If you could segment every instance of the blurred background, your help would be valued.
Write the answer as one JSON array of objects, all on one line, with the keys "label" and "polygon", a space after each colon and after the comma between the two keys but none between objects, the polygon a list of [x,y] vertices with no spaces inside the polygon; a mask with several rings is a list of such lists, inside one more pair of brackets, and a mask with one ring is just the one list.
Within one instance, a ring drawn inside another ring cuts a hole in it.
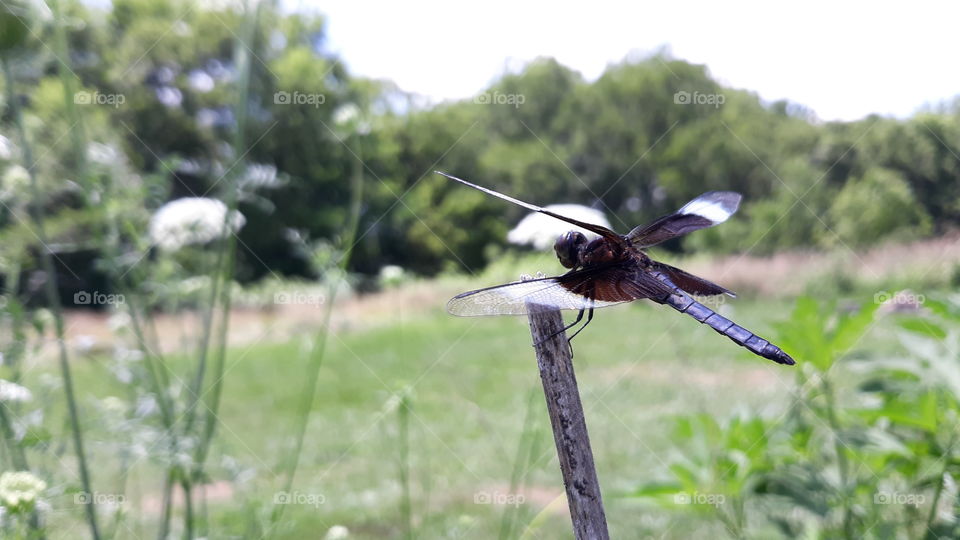
[{"label": "blurred background", "polygon": [[600,311],[577,341],[575,363],[613,538],[957,538],[960,457],[960,80],[955,65],[957,8],[927,1],[887,8],[865,3],[623,5],[486,2],[482,4],[127,0],[3,0],[0,4],[0,58],[3,66],[0,157],[0,537],[26,538],[571,538],[566,502],[526,321],[522,318],[457,319],[444,312],[445,301],[459,292],[562,270],[550,249],[558,224],[522,220],[527,212],[432,173],[439,169],[539,205],[557,204],[624,233],[712,189],[743,193],[741,210],[726,224],[657,246],[651,255],[735,290],[738,298],[709,298],[710,307],[781,346],[799,362],[792,368],[768,363],[682,315],[645,301]]}]

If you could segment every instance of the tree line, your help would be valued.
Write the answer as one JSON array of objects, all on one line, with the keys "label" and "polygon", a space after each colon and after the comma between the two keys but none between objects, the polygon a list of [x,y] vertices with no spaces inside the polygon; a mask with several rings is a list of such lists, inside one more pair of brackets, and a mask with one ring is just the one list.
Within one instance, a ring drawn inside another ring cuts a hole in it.
[{"label": "tree line", "polygon": [[[737,190],[745,196],[741,214],[729,224],[665,246],[669,249],[764,253],[797,248],[859,247],[943,233],[958,224],[960,204],[960,100],[929,106],[904,120],[874,116],[851,122],[822,122],[805,106],[786,101],[765,102],[752,92],[719,85],[705,67],[676,59],[664,52],[611,65],[595,82],[549,58],[540,58],[515,73],[507,73],[476,97],[432,105],[386,81],[356,77],[326,45],[325,18],[313,13],[286,13],[273,3],[261,3],[245,111],[248,148],[235,150],[230,144],[238,124],[232,78],[238,73],[232,44],[242,17],[229,8],[166,0],[116,0],[106,9],[68,2],[69,21],[37,22],[15,65],[30,134],[39,147],[36,169],[46,189],[43,209],[63,259],[95,260],[98,255],[89,233],[120,213],[129,227],[116,233],[133,237],[144,229],[151,212],[167,201],[184,196],[224,196],[224,184],[237,187],[246,224],[239,232],[238,279],[249,282],[270,274],[311,276],[318,245],[341,251],[351,195],[351,178],[362,175],[363,197],[352,271],[371,276],[390,263],[421,274],[481,268],[505,246],[505,234],[524,212],[451,183],[431,171],[441,169],[538,204],[575,202],[603,209],[620,232],[674,209],[703,190]],[[36,242],[18,215],[16,199],[25,197],[15,166],[15,145],[5,136],[0,154],[5,206],[0,212],[0,237],[7,249],[37,249]],[[47,44],[57,39],[56,25],[62,24],[70,58],[59,58]],[[91,144],[79,155],[66,142],[80,131]],[[266,182],[237,163],[253,164],[273,170]],[[73,73],[74,87],[64,84],[64,69]],[[228,175],[244,176],[240,182],[221,182]]]}]

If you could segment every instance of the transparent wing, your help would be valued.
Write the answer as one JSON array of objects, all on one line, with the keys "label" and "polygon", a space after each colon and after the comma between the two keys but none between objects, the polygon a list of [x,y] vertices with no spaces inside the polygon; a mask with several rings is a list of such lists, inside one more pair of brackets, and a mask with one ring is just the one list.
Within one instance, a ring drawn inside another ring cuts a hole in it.
[{"label": "transparent wing", "polygon": [[627,236],[627,240],[636,247],[646,247],[655,245],[662,242],[700,229],[714,226],[724,222],[737,211],[741,198],[740,194],[727,191],[715,191],[706,193],[690,201],[675,213],[661,217],[647,225],[635,228]]},{"label": "transparent wing", "polygon": [[447,305],[447,312],[459,316],[522,315],[529,313],[530,305],[569,310],[595,309],[643,298],[659,298],[670,294],[671,288],[661,282],[649,273],[621,266],[602,269],[590,269],[555,277],[523,281],[463,293],[451,299]]},{"label": "transparent wing", "polygon": [[568,290],[555,277],[517,282],[463,293],[452,298],[447,304],[447,312],[457,316],[524,315],[528,313],[528,309],[531,304],[559,309],[575,310],[606,307],[628,300],[614,301],[595,300]]}]

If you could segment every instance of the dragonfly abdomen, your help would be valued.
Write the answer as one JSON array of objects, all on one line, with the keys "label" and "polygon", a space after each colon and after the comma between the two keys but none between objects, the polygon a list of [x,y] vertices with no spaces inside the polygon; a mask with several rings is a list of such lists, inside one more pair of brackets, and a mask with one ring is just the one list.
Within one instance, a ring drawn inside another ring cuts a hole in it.
[{"label": "dragonfly abdomen", "polygon": [[760,356],[781,364],[790,365],[795,364],[794,360],[775,345],[724,317],[718,314],[708,307],[694,300],[682,292],[677,291],[667,297],[664,302],[680,312],[691,316],[699,322],[709,326],[719,333]]}]

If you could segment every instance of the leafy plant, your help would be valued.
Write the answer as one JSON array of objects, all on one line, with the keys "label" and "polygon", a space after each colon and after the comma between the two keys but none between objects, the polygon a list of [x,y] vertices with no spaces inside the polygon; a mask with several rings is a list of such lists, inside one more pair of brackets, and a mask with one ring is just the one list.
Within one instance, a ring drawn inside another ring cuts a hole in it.
[{"label": "leafy plant", "polygon": [[[799,361],[793,402],[786,412],[773,420],[747,413],[720,422],[706,414],[678,419],[674,438],[680,453],[670,467],[673,480],[641,487],[632,495],[682,503],[674,507],[694,511],[710,510],[723,522],[732,537],[747,537],[749,529],[773,526],[786,537],[841,538],[928,538],[956,537],[958,510],[956,480],[960,463],[958,445],[960,398],[958,345],[960,341],[960,311],[950,303],[927,300],[923,312],[896,318],[902,354],[856,352],[876,320],[876,302],[846,313],[800,297],[790,319],[780,324],[776,341]],[[723,495],[714,508],[698,504],[688,493]],[[747,524],[752,510],[767,517]],[[842,381],[844,397],[836,390]]]}]

